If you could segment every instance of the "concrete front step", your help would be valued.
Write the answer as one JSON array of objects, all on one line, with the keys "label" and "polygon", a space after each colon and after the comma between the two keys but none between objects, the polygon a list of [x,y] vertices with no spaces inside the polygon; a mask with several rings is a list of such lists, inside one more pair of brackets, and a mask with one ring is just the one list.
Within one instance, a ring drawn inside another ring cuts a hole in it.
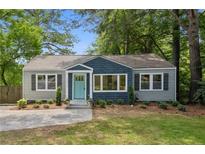
[{"label": "concrete front step", "polygon": [[89,109],[92,107],[88,104],[71,104],[66,108],[71,109]]}]

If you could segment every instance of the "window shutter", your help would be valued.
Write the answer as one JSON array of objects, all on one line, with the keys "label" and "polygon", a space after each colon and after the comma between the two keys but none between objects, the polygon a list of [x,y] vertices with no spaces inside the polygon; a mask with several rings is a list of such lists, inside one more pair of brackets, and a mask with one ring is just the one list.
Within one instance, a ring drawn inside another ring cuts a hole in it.
[{"label": "window shutter", "polygon": [[57,87],[61,87],[62,89],[62,74],[58,74],[57,77]]},{"label": "window shutter", "polygon": [[31,76],[31,90],[34,91],[36,90],[36,76],[37,75],[33,74]]},{"label": "window shutter", "polygon": [[167,90],[169,89],[169,74],[168,73],[164,73],[164,90],[168,91]]},{"label": "window shutter", "polygon": [[134,77],[135,83],[135,91],[139,91],[139,74],[135,74],[135,79]]}]

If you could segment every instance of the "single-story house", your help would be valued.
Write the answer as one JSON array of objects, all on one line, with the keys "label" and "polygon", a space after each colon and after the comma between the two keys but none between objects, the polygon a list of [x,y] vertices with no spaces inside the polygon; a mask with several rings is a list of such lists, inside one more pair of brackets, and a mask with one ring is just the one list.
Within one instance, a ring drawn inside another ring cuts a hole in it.
[{"label": "single-story house", "polygon": [[176,69],[174,65],[154,54],[141,54],[137,55],[44,55],[33,58],[23,69],[23,97],[29,100],[39,100],[55,99],[57,86],[62,88],[62,99],[79,100],[86,100],[90,98],[94,100],[101,99],[110,100],[123,99],[126,103],[128,99],[128,88],[133,87],[136,98],[143,101],[171,101],[176,100]]}]

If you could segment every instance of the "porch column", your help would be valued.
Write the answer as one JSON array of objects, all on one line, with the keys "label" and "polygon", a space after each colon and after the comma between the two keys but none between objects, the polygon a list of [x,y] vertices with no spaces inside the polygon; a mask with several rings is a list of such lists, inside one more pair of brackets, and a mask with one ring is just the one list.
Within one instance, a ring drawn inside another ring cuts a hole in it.
[{"label": "porch column", "polygon": [[91,71],[89,77],[90,75],[90,99],[94,98],[93,97],[93,90],[92,81],[93,83],[92,77],[92,73]]},{"label": "porch column", "polygon": [[68,72],[66,70],[65,75],[65,84],[66,88],[65,86],[65,94],[66,92],[65,96],[67,100],[68,98]]}]

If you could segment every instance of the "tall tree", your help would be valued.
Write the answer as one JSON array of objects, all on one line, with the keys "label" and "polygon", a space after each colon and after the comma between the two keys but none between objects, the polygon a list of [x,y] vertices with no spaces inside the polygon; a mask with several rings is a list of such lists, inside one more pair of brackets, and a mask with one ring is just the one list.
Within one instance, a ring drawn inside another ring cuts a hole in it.
[{"label": "tall tree", "polygon": [[[70,30],[77,26],[76,21],[68,19],[64,16],[65,10],[0,10],[0,73],[0,85],[19,84],[21,83],[21,75],[22,65],[25,61],[29,60],[35,56],[41,54],[47,53],[52,54],[68,54],[73,53],[71,49],[75,40],[73,36],[71,35]],[[16,82],[13,81],[15,77]],[[13,76],[14,78],[10,78]]]},{"label": "tall tree", "polygon": [[[191,10],[185,10],[185,15],[184,13],[183,19],[179,18],[176,13],[173,13],[175,17],[178,21],[180,25],[183,29],[187,31],[188,40],[189,44],[190,64],[191,80],[190,84],[189,97],[189,101],[191,102],[195,93],[199,87],[198,82],[201,81],[202,77],[202,69],[200,53],[199,42],[199,23],[198,10],[194,10],[190,9]],[[185,18],[185,22],[184,20]]]},{"label": "tall tree", "polygon": [[197,10],[188,10],[187,13],[188,18],[189,22],[188,30],[188,34],[190,53],[190,61],[191,79],[190,89],[189,100],[192,101],[193,99],[193,97],[198,88],[199,88],[198,81],[201,81],[202,77],[202,69],[200,56],[199,39],[199,22]]},{"label": "tall tree", "polygon": [[43,47],[45,52],[47,52],[51,54],[66,54],[73,53],[71,49],[73,47],[73,43],[76,41],[71,33],[71,29],[77,27],[78,25],[76,21],[75,20],[67,19],[64,15],[65,12],[66,14],[66,10],[39,10],[35,9],[33,10],[25,10],[25,13],[28,19],[33,21],[36,26],[41,27],[43,31],[42,36],[43,36],[42,47]]},{"label": "tall tree", "polygon": [[[179,99],[179,69],[180,53],[180,26],[176,19],[173,22],[173,63],[176,67],[176,97],[178,101]],[[179,10],[173,10],[174,14],[176,14],[177,17],[180,18],[179,15]]]}]

